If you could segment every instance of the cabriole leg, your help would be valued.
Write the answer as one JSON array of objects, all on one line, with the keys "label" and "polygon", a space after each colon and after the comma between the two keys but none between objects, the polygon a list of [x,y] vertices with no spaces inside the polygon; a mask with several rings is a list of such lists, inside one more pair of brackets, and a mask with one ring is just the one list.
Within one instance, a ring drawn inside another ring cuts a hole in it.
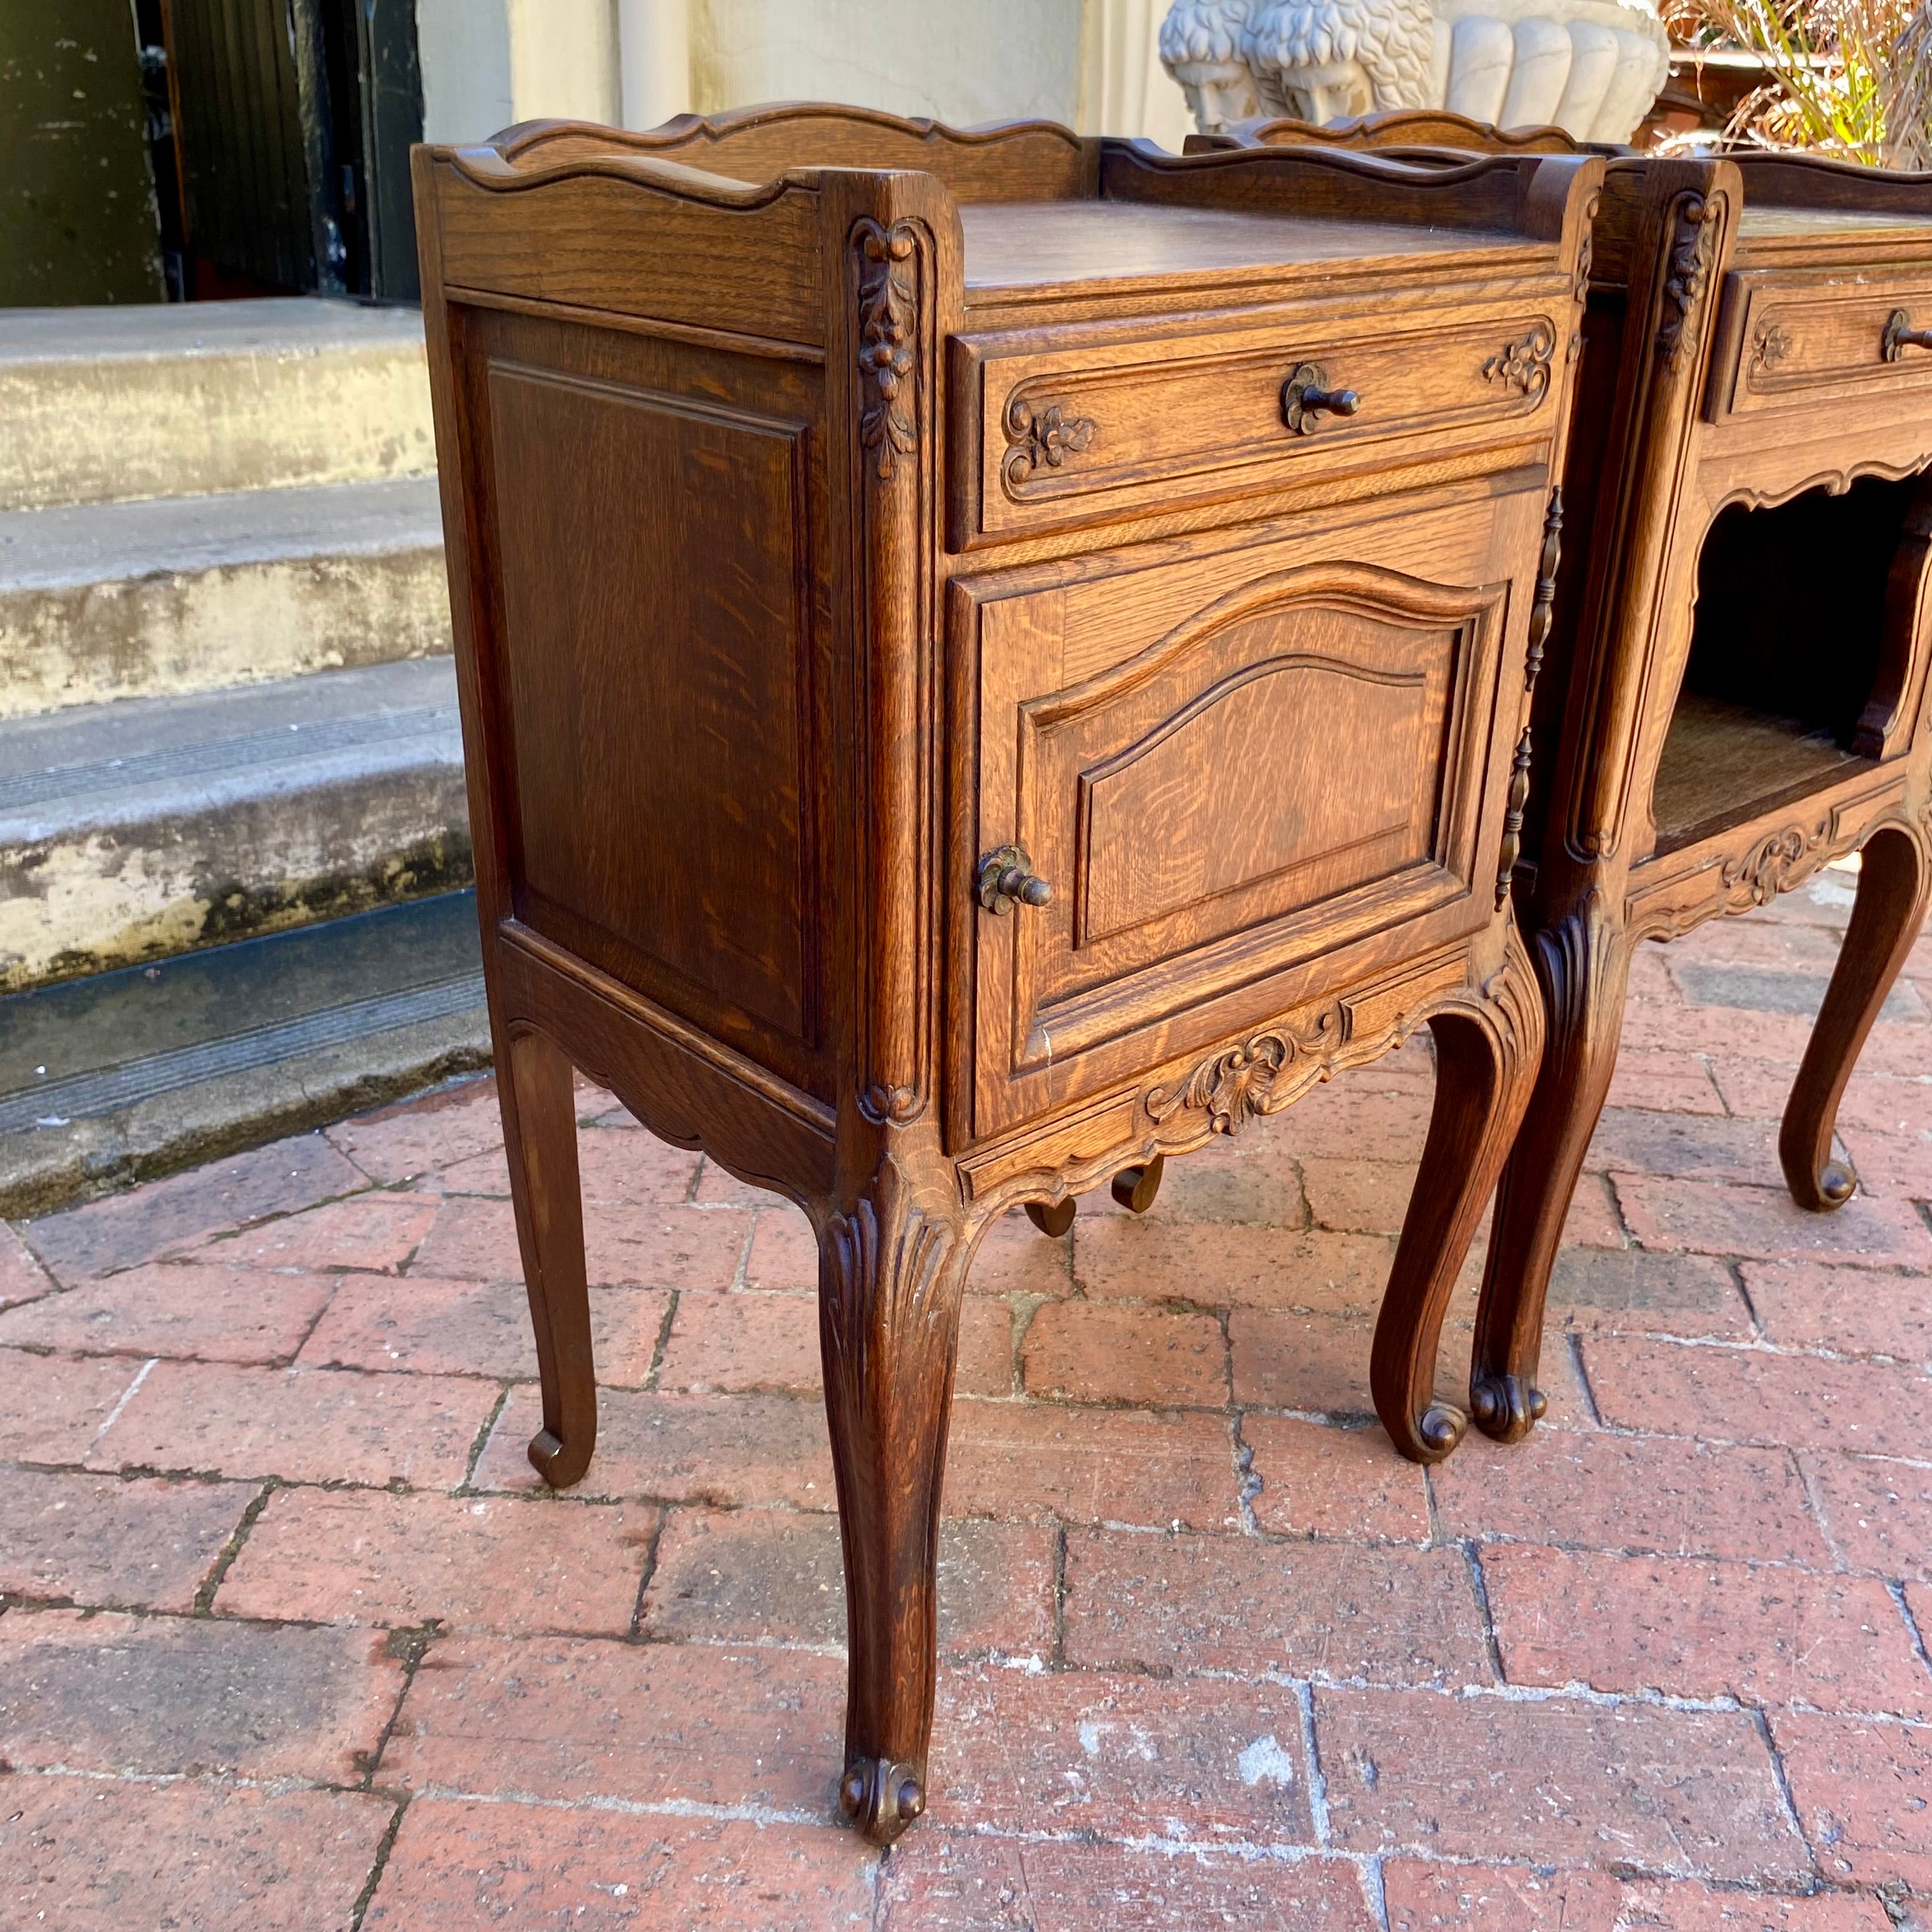
[{"label": "cabriole leg", "polygon": [[1489,986],[1490,1004],[1482,1012],[1450,1011],[1430,1021],[1437,1049],[1436,1094],[1429,1132],[1374,1337],[1370,1378],[1377,1410],[1398,1450],[1415,1461],[1436,1462],[1454,1449],[1466,1424],[1461,1412],[1435,1399],[1435,1368],[1440,1330],[1449,1298],[1528,1101],[1542,1042],[1542,1012],[1526,959],[1513,938],[1505,965]]},{"label": "cabriole leg", "polygon": [[1851,1197],[1858,1184],[1856,1172],[1832,1152],[1838,1109],[1860,1051],[1924,922],[1932,890],[1932,868],[1917,840],[1900,828],[1887,826],[1876,832],[1864,845],[1855,905],[1828,987],[1784,1115],[1779,1142],[1780,1160],[1791,1192],[1800,1206],[1817,1212],[1836,1208]]},{"label": "cabriole leg", "polygon": [[571,1064],[556,1046],[542,1034],[524,1030],[510,1036],[506,1055],[500,1052],[500,1088],[514,1214],[536,1338],[544,1426],[528,1446],[530,1461],[550,1488],[565,1488],[580,1479],[591,1460],[596,1436],[596,1404]]},{"label": "cabriole leg", "polygon": [[839,1790],[843,1810],[868,1839],[888,1844],[925,1809],[936,1672],[936,1543],[960,1304],[969,1247],[955,1206],[949,1168],[935,1161],[916,1177],[890,1158],[850,1211],[831,1214],[820,1234],[820,1328],[826,1402],[836,1476],[848,1597],[849,1672],[845,1768]]},{"label": "cabriole leg", "polygon": [[1526,1116],[1500,1184],[1476,1326],[1471,1378],[1472,1413],[1480,1429],[1502,1442],[1521,1441],[1544,1411],[1544,1397],[1535,1385],[1548,1286],[1579,1176],[1614,1071],[1624,1010],[1630,947],[1625,933],[1607,916],[1601,896],[1593,890],[1582,907],[1533,937],[1532,946],[1545,1006],[1547,1030],[1544,1057]]}]

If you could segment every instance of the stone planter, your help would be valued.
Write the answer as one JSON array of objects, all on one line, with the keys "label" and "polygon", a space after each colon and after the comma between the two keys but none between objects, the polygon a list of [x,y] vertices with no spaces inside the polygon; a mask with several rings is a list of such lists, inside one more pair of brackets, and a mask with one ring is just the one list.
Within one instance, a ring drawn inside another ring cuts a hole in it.
[{"label": "stone planter", "polygon": [[1399,109],[1442,108],[1507,128],[1553,124],[1581,140],[1626,141],[1649,109],[1668,72],[1669,43],[1652,0],[1175,0],[1162,24],[1160,57],[1184,90],[1202,131],[1214,132],[1255,115],[1287,115],[1318,124]]}]

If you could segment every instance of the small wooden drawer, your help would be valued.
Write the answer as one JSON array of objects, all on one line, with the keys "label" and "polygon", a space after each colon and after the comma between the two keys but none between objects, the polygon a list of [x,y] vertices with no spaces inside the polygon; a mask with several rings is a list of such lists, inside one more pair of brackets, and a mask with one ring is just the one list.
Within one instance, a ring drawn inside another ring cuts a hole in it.
[{"label": "small wooden drawer", "polygon": [[1834,394],[1922,394],[1932,386],[1932,346],[1912,338],[1915,330],[1932,339],[1932,264],[1890,268],[1826,271],[1739,270],[1728,277],[1707,393],[1707,420],[1814,404]]},{"label": "small wooden drawer", "polygon": [[[952,538],[956,548],[1287,487],[1310,476],[1388,466],[1401,458],[1389,446],[1408,439],[1430,458],[1554,426],[1550,394],[1569,320],[1567,310],[1515,306],[1461,311],[1408,331],[1358,313],[1184,337],[1040,347],[1037,333],[956,338],[952,378],[961,410]],[[1332,408],[1301,407],[1310,384],[1334,400]]]}]

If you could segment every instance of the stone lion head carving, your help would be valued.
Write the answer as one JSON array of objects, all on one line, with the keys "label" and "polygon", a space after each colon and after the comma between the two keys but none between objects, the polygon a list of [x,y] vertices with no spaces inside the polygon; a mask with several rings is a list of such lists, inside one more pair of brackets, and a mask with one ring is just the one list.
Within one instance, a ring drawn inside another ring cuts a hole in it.
[{"label": "stone lion head carving", "polygon": [[1436,18],[1431,0],[1261,0],[1251,10],[1244,46],[1251,71],[1269,70],[1289,113],[1316,124],[1426,101],[1430,95]]},{"label": "stone lion head carving", "polygon": [[1246,57],[1246,43],[1250,16],[1261,0],[1175,0],[1160,29],[1159,51],[1164,65],[1183,88],[1197,124],[1204,133],[1213,133],[1264,110]]}]

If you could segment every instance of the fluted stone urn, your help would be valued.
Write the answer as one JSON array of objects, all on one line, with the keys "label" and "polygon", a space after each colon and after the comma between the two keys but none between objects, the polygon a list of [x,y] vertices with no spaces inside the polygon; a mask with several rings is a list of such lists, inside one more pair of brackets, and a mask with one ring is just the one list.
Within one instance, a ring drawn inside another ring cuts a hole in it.
[{"label": "fluted stone urn", "polygon": [[1255,115],[1286,115],[1318,124],[1398,109],[1443,108],[1506,128],[1556,124],[1580,140],[1620,142],[1629,138],[1652,105],[1667,74],[1670,44],[1653,0],[1174,0],[1161,27],[1160,52],[1203,132],[1214,132]]}]

